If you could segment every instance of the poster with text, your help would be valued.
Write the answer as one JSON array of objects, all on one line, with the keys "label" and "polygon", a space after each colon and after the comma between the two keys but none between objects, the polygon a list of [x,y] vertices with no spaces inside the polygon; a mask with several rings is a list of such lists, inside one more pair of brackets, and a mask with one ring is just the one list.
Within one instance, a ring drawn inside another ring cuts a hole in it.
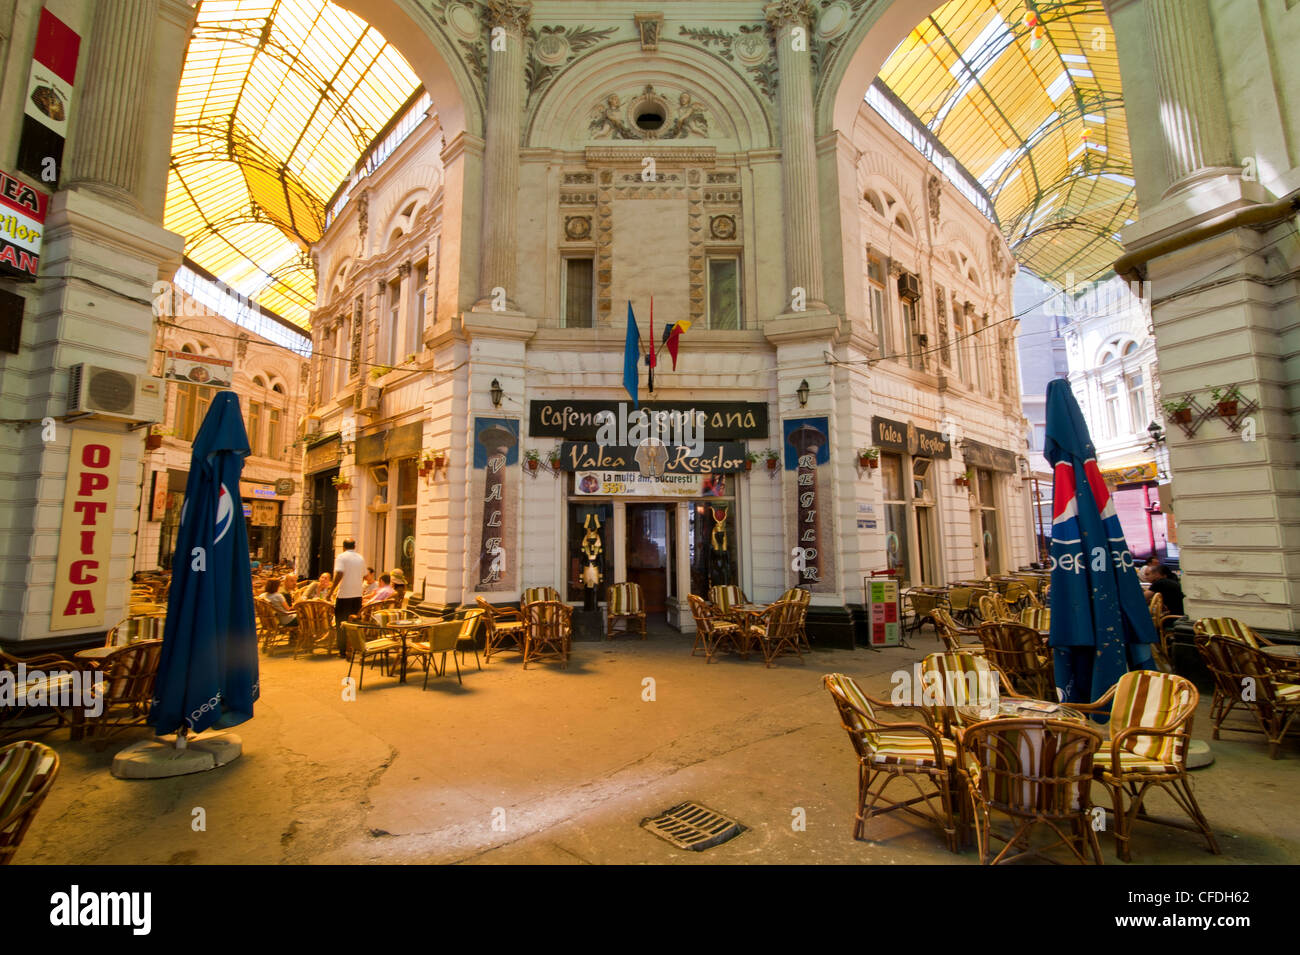
[{"label": "poster with text", "polygon": [[520,425],[518,419],[475,417],[472,447],[473,463],[471,490],[473,497],[471,535],[477,527],[478,547],[471,553],[470,590],[477,592],[504,592],[516,594],[520,591],[518,569],[519,555],[515,547],[515,531],[518,506],[519,454]]},{"label": "poster with text", "polygon": [[783,448],[787,480],[792,474],[794,482],[790,485],[794,506],[787,514],[793,517],[788,562],[796,586],[805,588],[814,593],[833,593],[837,591],[833,514],[832,483],[829,473],[823,475],[818,472],[829,462],[829,423],[827,417],[787,419],[783,423]]}]

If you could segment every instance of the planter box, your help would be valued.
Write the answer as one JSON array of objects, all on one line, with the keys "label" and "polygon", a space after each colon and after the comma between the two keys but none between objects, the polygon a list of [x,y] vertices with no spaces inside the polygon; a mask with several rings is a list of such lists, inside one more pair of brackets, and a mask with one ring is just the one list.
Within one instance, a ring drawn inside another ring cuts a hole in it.
[{"label": "planter box", "polygon": [[1229,401],[1222,401],[1217,404],[1218,413],[1221,417],[1228,418],[1236,416],[1238,412],[1238,400],[1231,400]]},{"label": "planter box", "polygon": [[1175,422],[1181,424],[1185,424],[1191,421],[1192,414],[1191,409],[1187,408],[1188,409],[1180,409],[1172,413],[1172,417]]}]

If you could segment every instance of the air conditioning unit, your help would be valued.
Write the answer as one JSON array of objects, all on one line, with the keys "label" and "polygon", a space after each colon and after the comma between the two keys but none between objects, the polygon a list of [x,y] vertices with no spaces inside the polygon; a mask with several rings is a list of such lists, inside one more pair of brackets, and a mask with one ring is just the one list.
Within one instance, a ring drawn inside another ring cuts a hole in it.
[{"label": "air conditioning unit", "polygon": [[921,289],[919,277],[916,274],[905,272],[898,277],[898,287],[900,297],[911,302],[917,302],[921,297]]},{"label": "air conditioning unit", "polygon": [[320,417],[316,416],[306,416],[304,423],[304,436],[312,436],[320,434],[322,425],[322,421]]},{"label": "air conditioning unit", "polygon": [[368,414],[378,414],[380,410],[381,388],[373,385],[366,385],[359,388],[356,394],[355,410],[359,413]]},{"label": "air conditioning unit", "polygon": [[67,414],[72,415],[94,414],[98,416],[136,422],[161,421],[164,413],[165,395],[162,379],[81,363],[70,367]]}]

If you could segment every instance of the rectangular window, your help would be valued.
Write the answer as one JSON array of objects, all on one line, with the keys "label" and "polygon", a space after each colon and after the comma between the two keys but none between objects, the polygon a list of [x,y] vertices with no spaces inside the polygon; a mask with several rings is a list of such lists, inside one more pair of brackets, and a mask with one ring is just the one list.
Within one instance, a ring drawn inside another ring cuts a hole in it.
[{"label": "rectangular window", "polygon": [[878,341],[881,357],[891,355],[893,347],[892,337],[889,333],[889,318],[886,312],[884,288],[885,271],[882,260],[870,255],[868,262],[868,288],[872,322]]},{"label": "rectangular window", "polygon": [[261,443],[262,435],[261,430],[262,404],[258,402],[250,402],[248,406],[247,423],[247,436],[249,441],[250,453],[254,455],[260,455],[264,452]]},{"label": "rectangular window", "polygon": [[268,457],[281,458],[286,450],[280,446],[280,420],[281,414],[278,409],[270,409],[266,431],[266,453]]},{"label": "rectangular window", "polygon": [[564,262],[563,281],[563,293],[564,309],[562,326],[566,328],[594,328],[594,260],[590,258],[566,258]]},{"label": "rectangular window", "polygon": [[956,362],[955,368],[958,380],[963,383],[967,383],[967,367],[966,354],[970,343],[966,339],[967,329],[964,312],[961,308],[953,308],[952,318],[954,333],[953,337]]},{"label": "rectangular window", "polygon": [[1135,432],[1142,430],[1144,421],[1148,418],[1143,375],[1140,371],[1128,376],[1127,383],[1129,402],[1129,425],[1130,431]]},{"label": "rectangular window", "polygon": [[982,393],[986,391],[985,358],[983,351],[984,342],[983,323],[978,319],[972,319],[971,353],[972,357],[972,382],[975,388]]},{"label": "rectangular window", "polygon": [[981,552],[983,556],[985,575],[1003,573],[995,495],[995,479],[992,471],[977,468],[976,475],[977,481],[978,505],[980,513]]},{"label": "rectangular window", "polygon": [[389,284],[388,301],[388,323],[387,340],[388,346],[384,364],[394,367],[401,360],[399,356],[399,344],[401,340],[401,285],[400,280],[394,280]]},{"label": "rectangular window", "polygon": [[349,367],[348,355],[349,351],[348,321],[344,319],[340,323],[335,335],[331,355],[328,359],[332,365],[331,372],[334,377],[334,387],[331,394],[338,394],[346,387]]},{"label": "rectangular window", "polygon": [[173,429],[179,438],[186,441],[193,441],[206,414],[211,396],[211,388],[192,384],[177,384],[177,398]]},{"label": "rectangular window", "polygon": [[1120,433],[1119,412],[1120,402],[1118,381],[1111,381],[1103,384],[1103,399],[1106,427],[1108,437],[1117,437]]},{"label": "rectangular window", "polygon": [[896,570],[900,588],[910,585],[911,577],[908,541],[910,534],[908,524],[906,490],[904,486],[904,463],[901,455],[885,453],[880,455],[886,540],[886,558],[888,567]]},{"label": "rectangular window", "polygon": [[900,297],[900,307],[903,325],[903,339],[907,344],[907,358],[909,366],[914,368],[923,367],[923,362],[918,350],[915,338],[916,320],[916,303]]},{"label": "rectangular window", "polygon": [[428,277],[428,261],[418,264],[415,270],[414,305],[414,315],[409,334],[407,352],[418,355],[423,350],[423,334],[426,322],[426,301]]},{"label": "rectangular window", "polygon": [[709,258],[707,268],[708,290],[708,328],[713,329],[728,329],[733,330],[741,328],[740,310],[739,259],[735,257],[727,258]]}]

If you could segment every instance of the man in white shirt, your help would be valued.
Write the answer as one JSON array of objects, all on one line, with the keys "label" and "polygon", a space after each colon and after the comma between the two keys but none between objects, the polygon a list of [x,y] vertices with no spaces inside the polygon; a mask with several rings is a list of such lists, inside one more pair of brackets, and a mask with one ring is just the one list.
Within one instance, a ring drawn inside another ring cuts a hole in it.
[{"label": "man in white shirt", "polygon": [[340,625],[361,610],[365,574],[367,569],[364,558],[355,551],[356,543],[354,539],[348,538],[342,542],[343,550],[336,559],[334,571],[335,582],[332,595],[335,599],[335,623],[338,630],[338,649],[341,657],[347,657],[346,638]]}]

